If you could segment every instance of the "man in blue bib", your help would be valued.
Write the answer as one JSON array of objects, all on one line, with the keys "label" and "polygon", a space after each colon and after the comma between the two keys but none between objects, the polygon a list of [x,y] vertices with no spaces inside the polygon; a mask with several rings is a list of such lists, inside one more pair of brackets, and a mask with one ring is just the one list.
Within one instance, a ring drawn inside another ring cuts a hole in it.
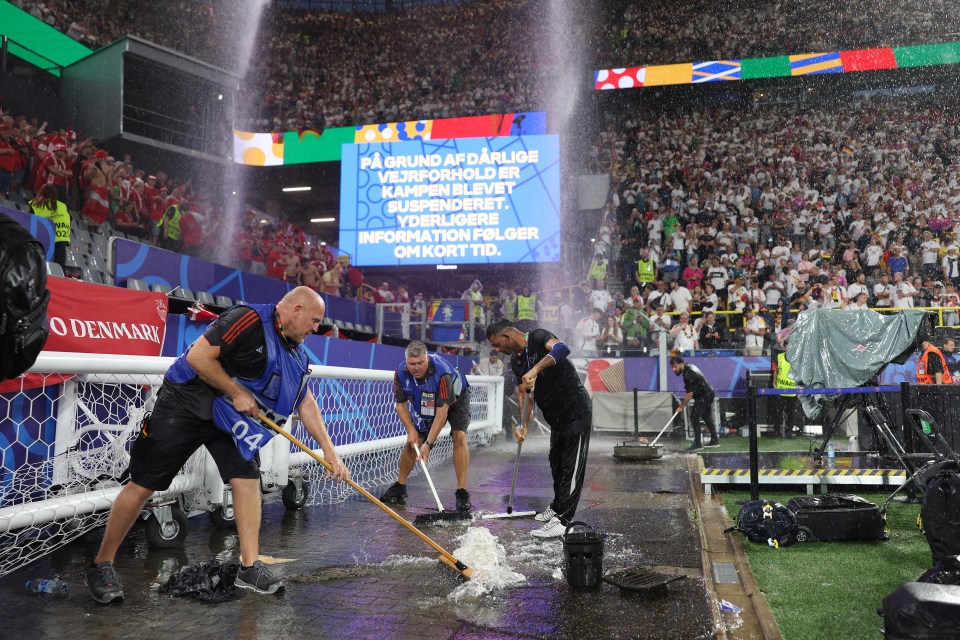
[{"label": "man in blue bib", "polygon": [[99,551],[84,579],[94,600],[106,604],[123,600],[122,583],[112,564],[118,548],[153,492],[167,489],[180,469],[200,446],[205,446],[217,466],[223,481],[231,485],[240,550],[241,567],[234,584],[259,593],[275,593],[284,585],[258,558],[258,541],[261,512],[260,472],[257,452],[274,434],[254,419],[263,407],[284,418],[295,412],[334,468],[333,478],[346,481],[350,475],[337,454],[324,423],[315,397],[306,384],[308,359],[300,343],[317,330],[326,310],[321,295],[306,287],[297,287],[286,294],[276,305],[239,305],[226,310],[168,369],[153,412],[144,422],[132,449],[129,468],[130,480],[122,489],[112,507]]},{"label": "man in blue bib", "polygon": [[466,377],[440,356],[428,353],[424,343],[415,340],[405,348],[405,361],[399,365],[394,378],[394,390],[397,414],[407,433],[407,443],[400,455],[398,480],[380,498],[382,502],[390,504],[406,504],[406,480],[418,460],[414,445],[420,446],[420,457],[425,463],[441,431],[449,420],[451,427],[454,467],[457,478],[456,505],[457,511],[469,511],[472,505],[466,488],[469,463],[469,453],[466,437],[470,421],[470,396]]}]

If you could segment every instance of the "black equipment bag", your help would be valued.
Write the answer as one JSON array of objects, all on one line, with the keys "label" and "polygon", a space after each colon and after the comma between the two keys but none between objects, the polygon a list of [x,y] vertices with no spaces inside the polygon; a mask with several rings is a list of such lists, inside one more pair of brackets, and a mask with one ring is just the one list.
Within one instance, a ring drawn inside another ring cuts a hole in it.
[{"label": "black equipment bag", "polygon": [[32,366],[43,347],[49,332],[46,315],[49,300],[45,256],[43,246],[22,226],[4,214],[0,214],[0,381],[16,377]]},{"label": "black equipment bag", "polygon": [[955,464],[946,464],[927,482],[920,514],[924,533],[930,546],[934,564],[951,556],[960,555],[960,474]]},{"label": "black equipment bag", "polygon": [[951,556],[937,563],[930,569],[919,577],[917,581],[922,582],[960,586],[960,555],[956,556]]},{"label": "black equipment bag", "polygon": [[884,599],[882,609],[884,620],[884,639],[889,640],[956,640],[960,628],[960,586],[919,582],[909,582],[902,585]]},{"label": "black equipment bag", "polygon": [[881,513],[877,505],[859,496],[839,494],[826,494],[817,496],[800,496],[792,498],[787,505],[796,516],[799,528],[798,541],[863,541],[888,539],[885,518]]},{"label": "black equipment bag", "polygon": [[927,411],[920,409],[909,409],[905,411],[908,424],[912,427],[920,442],[929,450],[934,458],[917,472],[917,481],[923,494],[919,523],[929,543],[935,564],[952,556],[960,555],[960,457],[949,444],[936,420]]},{"label": "black equipment bag", "polygon": [[771,546],[780,547],[790,546],[796,542],[799,529],[795,515],[792,511],[781,503],[762,500],[754,500],[743,503],[737,516],[736,525],[725,530],[724,534],[731,531],[738,531],[746,535],[751,542],[765,543]]}]

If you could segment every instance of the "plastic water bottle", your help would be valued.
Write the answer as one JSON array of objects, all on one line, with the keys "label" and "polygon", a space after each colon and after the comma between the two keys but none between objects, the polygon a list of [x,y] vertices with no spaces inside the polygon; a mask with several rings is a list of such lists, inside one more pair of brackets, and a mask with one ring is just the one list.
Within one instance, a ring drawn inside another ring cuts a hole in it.
[{"label": "plastic water bottle", "polygon": [[827,467],[831,469],[835,467],[835,449],[832,441],[828,443],[827,450]]},{"label": "plastic water bottle", "polygon": [[56,579],[39,579],[27,581],[25,585],[27,590],[34,593],[47,593],[57,595],[66,595],[69,589],[69,584],[63,581]]}]

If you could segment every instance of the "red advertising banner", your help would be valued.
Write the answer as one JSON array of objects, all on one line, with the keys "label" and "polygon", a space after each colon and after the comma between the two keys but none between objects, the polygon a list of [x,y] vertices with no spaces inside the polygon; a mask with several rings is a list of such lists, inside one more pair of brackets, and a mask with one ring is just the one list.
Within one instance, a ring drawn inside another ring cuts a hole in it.
[{"label": "red advertising banner", "polygon": [[[47,281],[51,296],[47,312],[50,332],[43,351],[160,356],[165,335],[168,300],[164,294],[92,284],[65,278],[49,277]],[[60,383],[70,375],[29,374],[0,383],[0,393],[15,393],[20,391]]]},{"label": "red advertising banner", "polygon": [[44,350],[89,353],[160,356],[165,333],[168,301],[164,294],[87,283],[75,280],[52,277],[47,280],[51,296],[47,314],[50,331]]}]

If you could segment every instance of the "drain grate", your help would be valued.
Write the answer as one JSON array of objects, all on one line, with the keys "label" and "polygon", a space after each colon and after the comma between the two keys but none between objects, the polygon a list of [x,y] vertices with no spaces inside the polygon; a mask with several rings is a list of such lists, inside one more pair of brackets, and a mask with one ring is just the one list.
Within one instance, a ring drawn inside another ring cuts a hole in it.
[{"label": "drain grate", "polygon": [[639,592],[649,592],[655,590],[664,590],[669,583],[686,578],[683,574],[673,575],[667,575],[642,567],[634,567],[609,572],[603,577],[604,581],[625,590]]}]

